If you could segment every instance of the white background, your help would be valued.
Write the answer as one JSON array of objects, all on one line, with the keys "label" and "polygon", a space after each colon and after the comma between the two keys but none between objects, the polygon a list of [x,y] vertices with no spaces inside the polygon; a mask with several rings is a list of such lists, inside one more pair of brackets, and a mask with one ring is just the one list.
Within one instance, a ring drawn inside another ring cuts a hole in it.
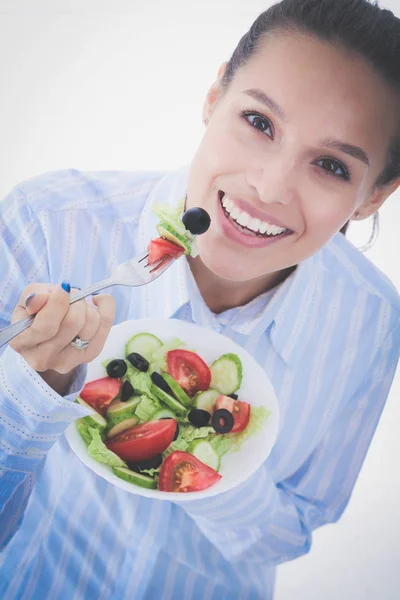
[{"label": "white background", "polygon": [[[15,184],[34,175],[59,168],[96,169],[173,169],[190,162],[202,135],[201,109],[205,93],[215,77],[220,63],[228,59],[236,44],[257,16],[271,4],[270,0],[204,0],[195,2],[190,0],[85,0],[0,0],[0,196],[4,197]],[[398,600],[400,596],[400,435],[400,382],[398,373],[386,408],[349,506],[339,523],[317,530],[310,554],[279,567],[276,600]],[[400,191],[381,209],[381,236],[368,256],[400,287],[398,226],[400,222]],[[359,246],[368,238],[371,223],[353,224],[349,237]],[[400,0],[386,0],[383,4],[400,14]]]}]

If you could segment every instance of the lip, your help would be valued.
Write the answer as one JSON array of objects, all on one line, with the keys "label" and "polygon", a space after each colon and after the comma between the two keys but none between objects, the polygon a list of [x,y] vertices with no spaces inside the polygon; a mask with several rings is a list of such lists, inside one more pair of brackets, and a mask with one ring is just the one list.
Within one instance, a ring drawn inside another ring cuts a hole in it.
[{"label": "lip", "polygon": [[220,199],[220,195],[218,193],[217,204],[217,215],[221,229],[226,237],[239,244],[247,248],[263,248],[279,241],[282,242],[284,238],[290,237],[293,233],[287,233],[280,236],[268,238],[243,234],[225,215]]},{"label": "lip", "polygon": [[271,215],[269,215],[259,210],[244,200],[229,193],[219,190],[218,197],[220,202],[222,194],[228,194],[230,199],[234,202],[237,207],[240,208],[246,212],[252,217],[265,221],[272,225],[287,229],[288,229],[292,234],[293,230]]}]

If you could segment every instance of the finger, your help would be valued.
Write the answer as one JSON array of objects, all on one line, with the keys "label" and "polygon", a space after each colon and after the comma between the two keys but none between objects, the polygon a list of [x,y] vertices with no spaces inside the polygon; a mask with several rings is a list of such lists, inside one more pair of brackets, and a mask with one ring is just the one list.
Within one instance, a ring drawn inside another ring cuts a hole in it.
[{"label": "finger", "polygon": [[35,283],[28,286],[21,295],[17,305],[12,314],[11,323],[26,317],[29,314],[34,314],[43,308],[47,301],[49,295],[56,286],[52,284]]},{"label": "finger", "polygon": [[[60,349],[66,350],[71,349],[70,342],[78,335],[83,341],[90,341],[95,335],[100,324],[101,319],[100,314],[95,306],[91,306],[83,300],[76,303],[77,304],[83,304],[83,309],[84,318],[82,319],[80,314],[76,319],[70,314],[66,317],[74,323],[74,327],[64,328],[64,324],[60,331],[59,339],[60,345]],[[62,337],[61,334],[61,330],[62,328]]]},{"label": "finger", "polygon": [[69,309],[62,322],[56,336],[47,342],[52,345],[54,353],[57,354],[67,347],[71,341],[75,338],[85,325],[87,312],[87,303],[83,300],[81,300],[70,305],[69,304]]},{"label": "finger", "polygon": [[70,294],[63,289],[61,285],[57,285],[51,292],[45,305],[36,315],[34,320],[30,328],[30,336],[29,340],[31,345],[37,345],[45,342],[55,337],[58,333],[62,322],[69,310],[70,306]]},{"label": "finger", "polygon": [[116,309],[115,306],[115,301],[112,295],[108,294],[102,294],[92,297],[93,303],[97,307],[100,317],[100,323],[96,332],[92,338],[89,346],[85,351],[87,356],[85,361],[89,362],[98,356],[102,350],[111,328],[114,322]]},{"label": "finger", "polygon": [[[60,355],[60,367],[56,370],[64,369],[68,372],[70,369],[70,365],[77,366],[75,365],[90,362],[93,358],[94,354],[92,350],[93,348],[92,342],[95,337],[101,322],[101,317],[99,312],[95,306],[87,305],[86,318],[84,326],[76,335],[83,341],[89,341],[89,346],[82,350],[77,349],[70,345],[75,337],[69,339],[68,344]],[[93,350],[97,349],[96,342]]]}]

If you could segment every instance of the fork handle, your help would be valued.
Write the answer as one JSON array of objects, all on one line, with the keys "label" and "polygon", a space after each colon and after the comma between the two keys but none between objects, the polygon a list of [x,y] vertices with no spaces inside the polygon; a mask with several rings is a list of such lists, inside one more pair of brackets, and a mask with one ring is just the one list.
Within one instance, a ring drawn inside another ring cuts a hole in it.
[{"label": "fork handle", "polygon": [[[0,332],[0,347],[6,344],[22,332],[31,326],[32,322],[34,321],[35,315],[28,315],[28,316],[4,328]],[[102,290],[114,284],[113,279],[110,278],[97,283],[77,292],[70,296],[70,305],[94,293]]]}]

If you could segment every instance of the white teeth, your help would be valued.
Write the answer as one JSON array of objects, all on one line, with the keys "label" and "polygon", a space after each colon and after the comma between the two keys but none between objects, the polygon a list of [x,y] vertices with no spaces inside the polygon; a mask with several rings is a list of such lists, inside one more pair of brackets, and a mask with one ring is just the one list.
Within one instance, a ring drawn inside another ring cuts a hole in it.
[{"label": "white teeth", "polygon": [[256,232],[259,231],[259,227],[261,226],[261,222],[259,219],[255,218],[250,218],[248,226],[249,229],[251,229]]},{"label": "white teeth", "polygon": [[229,212],[231,217],[236,220],[238,217],[240,213],[240,210],[236,207],[232,207],[234,208],[230,211],[227,212]]},{"label": "white teeth", "polygon": [[242,211],[241,211],[236,219],[239,224],[245,227],[247,227],[249,223],[249,221],[251,217],[246,213]]},{"label": "white teeth", "polygon": [[224,195],[221,201],[224,208],[235,221],[242,226],[253,231],[252,232],[270,235],[277,235],[286,231],[286,229],[275,225],[270,224],[257,218],[252,217],[246,212],[238,208],[230,198]]}]

